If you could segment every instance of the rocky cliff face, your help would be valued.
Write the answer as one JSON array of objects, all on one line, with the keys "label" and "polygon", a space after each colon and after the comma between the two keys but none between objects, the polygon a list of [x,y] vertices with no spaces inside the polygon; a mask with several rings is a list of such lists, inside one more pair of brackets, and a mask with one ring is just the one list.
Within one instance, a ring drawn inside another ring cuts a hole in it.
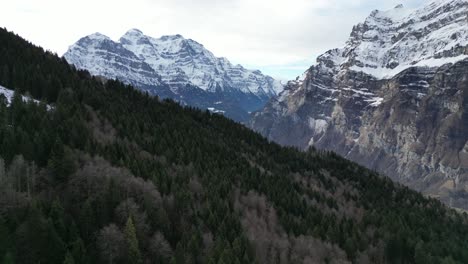
[{"label": "rocky cliff face", "polygon": [[218,58],[200,44],[193,40],[184,38],[180,35],[166,36],[159,38],[153,38],[145,35],[137,29],[132,29],[122,36],[117,42],[99,33],[84,37],[70,47],[64,55],[68,62],[80,69],[86,69],[92,74],[120,80],[153,94],[174,99],[185,104],[224,114],[239,121],[247,121],[250,112],[260,109],[272,97],[284,89],[281,83],[268,76],[263,75],[260,71],[247,70],[240,65],[233,65],[225,58]]},{"label": "rocky cliff face", "polygon": [[354,27],[349,40],[344,48],[331,50],[318,58],[317,64],[313,66],[300,78],[289,82],[284,92],[277,98],[271,100],[263,110],[255,114],[250,123],[251,127],[273,140],[285,145],[293,145],[305,149],[311,146],[333,151],[373,169],[380,171],[401,182],[442,200],[453,206],[468,209],[468,29],[468,0],[442,1],[438,0],[417,10],[407,10],[401,6],[386,12],[374,11],[365,22]]}]

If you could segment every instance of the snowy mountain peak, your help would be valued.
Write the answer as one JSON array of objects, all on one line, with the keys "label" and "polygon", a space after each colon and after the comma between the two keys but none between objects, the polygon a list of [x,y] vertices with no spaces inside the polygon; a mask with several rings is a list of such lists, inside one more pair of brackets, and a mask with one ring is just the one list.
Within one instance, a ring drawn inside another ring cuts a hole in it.
[{"label": "snowy mountain peak", "polygon": [[98,32],[92,34],[87,36],[88,39],[95,40],[110,40],[110,38],[109,37]]},{"label": "snowy mountain peak", "polygon": [[165,41],[170,40],[180,39],[184,39],[185,38],[181,35],[179,34],[175,34],[177,35],[167,35],[161,36],[161,38],[160,39]]},{"label": "snowy mountain peak", "polygon": [[91,46],[95,48],[98,46],[103,45],[103,41],[104,42],[112,41],[109,37],[100,33],[96,32],[96,33],[91,34],[80,39],[73,45],[68,48],[71,49],[81,46]]},{"label": "snowy mountain peak", "polygon": [[396,22],[401,20],[410,15],[413,10],[411,9],[406,8],[402,5],[398,5],[392,9],[384,11],[376,10],[372,13],[366,21],[368,24],[370,20],[371,21],[375,21],[375,19],[385,19],[389,22]]},{"label": "snowy mountain peak", "polygon": [[100,33],[95,33],[82,38],[72,45],[64,55],[68,62],[69,62],[79,69],[85,69],[94,75],[103,76],[110,78],[118,79],[138,86],[145,85],[161,85],[160,76],[147,64],[142,61],[133,53],[124,48],[122,44],[115,42],[108,37]]},{"label": "snowy mountain peak", "polygon": [[122,41],[129,41],[133,43],[133,42],[138,40],[142,38],[144,38],[144,34],[140,30],[136,29],[130,29],[120,38],[119,43],[120,41],[123,45]]},{"label": "snowy mountain peak", "polygon": [[330,65],[334,65],[333,71],[345,70],[349,69],[371,75],[378,79],[389,78],[410,67],[417,66],[437,67],[449,62],[451,63],[468,58],[468,0],[437,0],[418,9],[409,9],[401,6],[385,11],[373,11],[365,21],[355,26],[345,47],[341,49],[332,50],[321,56],[318,61]]},{"label": "snowy mountain peak", "polygon": [[239,90],[245,93],[251,93],[261,96],[271,97],[277,94],[283,87],[281,83],[268,76],[263,75],[261,72],[248,70],[240,66],[234,66],[225,58],[218,58],[201,44],[191,39],[187,39],[180,35],[167,35],[159,38],[155,38],[145,35],[140,30],[130,30],[120,38],[119,42],[127,49],[143,60],[162,76],[163,81],[171,86],[183,86],[190,84],[207,91],[225,90]]},{"label": "snowy mountain peak", "polygon": [[138,34],[143,35],[143,32],[141,30],[134,28],[133,28],[129,30],[125,33],[125,35],[130,34]]},{"label": "snowy mountain peak", "polygon": [[198,107],[213,108],[239,120],[245,120],[249,117],[249,113],[255,111],[264,106],[265,102],[283,90],[282,83],[256,70],[249,70],[239,65],[232,65],[227,58],[218,58],[201,44],[191,39],[187,39],[180,35],[169,35],[156,38],[144,34],[140,29],[129,29],[117,42],[99,33],[82,38],[68,49],[64,57],[78,68],[88,70],[94,75],[100,75],[109,78],[115,78],[156,95],[172,98],[185,104],[190,104]]}]

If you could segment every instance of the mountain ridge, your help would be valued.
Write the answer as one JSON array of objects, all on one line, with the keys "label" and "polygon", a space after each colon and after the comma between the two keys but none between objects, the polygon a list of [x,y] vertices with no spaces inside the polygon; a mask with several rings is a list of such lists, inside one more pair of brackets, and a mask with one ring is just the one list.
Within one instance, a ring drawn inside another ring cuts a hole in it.
[{"label": "mountain ridge", "polygon": [[[283,93],[269,102],[264,109],[254,114],[249,126],[271,139],[284,145],[291,145],[306,149],[311,146],[334,151],[369,168],[377,170],[426,194],[437,197],[450,205],[466,209],[468,178],[468,113],[467,99],[468,49],[468,2],[464,0],[430,2],[418,9],[408,11],[401,7],[387,11],[373,11],[365,21],[354,27],[344,48],[331,50],[318,57],[317,63],[295,80],[289,82]],[[439,34],[442,30],[449,33]]]},{"label": "mountain ridge", "polygon": [[248,119],[250,113],[262,107],[268,99],[276,95],[284,87],[281,83],[257,70],[248,70],[238,64],[233,66],[225,57],[216,57],[201,44],[191,39],[186,39],[181,35],[171,35],[154,38],[145,35],[139,29],[129,29],[117,42],[100,33],[94,33],[81,39],[70,47],[64,56],[70,63],[81,69],[89,70],[92,74],[122,80],[152,94],[165,98],[172,98],[184,104],[199,107],[203,109],[216,109],[239,121],[244,121]]}]

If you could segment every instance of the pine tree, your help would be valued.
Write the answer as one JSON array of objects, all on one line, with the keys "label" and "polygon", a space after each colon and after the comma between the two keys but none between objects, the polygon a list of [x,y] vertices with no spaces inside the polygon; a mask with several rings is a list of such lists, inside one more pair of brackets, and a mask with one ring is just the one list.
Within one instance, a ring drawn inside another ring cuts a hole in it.
[{"label": "pine tree", "polygon": [[11,103],[10,107],[11,109],[11,114],[9,122],[12,126],[12,127],[16,127],[20,122],[22,119],[24,112],[24,103],[22,97],[22,95],[16,90],[15,90]]},{"label": "pine tree", "polygon": [[55,229],[60,237],[64,240],[68,239],[67,238],[67,232],[66,227],[64,221],[65,217],[65,213],[63,208],[59,200],[55,200],[52,204],[51,209],[49,213],[49,216],[51,219]]},{"label": "pine tree", "polygon": [[94,229],[95,228],[96,228],[94,212],[91,202],[88,198],[82,206],[80,211],[79,218],[79,222],[81,223],[80,228],[81,226],[81,234],[82,232],[84,239],[89,238]]},{"label": "pine tree", "polygon": [[13,264],[15,263],[12,255],[10,252],[7,252],[3,258],[1,264]]},{"label": "pine tree", "polygon": [[353,237],[348,237],[344,245],[344,249],[346,253],[350,259],[354,259],[356,255],[355,253],[356,251],[356,244],[352,238]]},{"label": "pine tree", "polygon": [[132,217],[130,216],[129,216],[126,223],[125,230],[125,236],[127,247],[128,253],[127,257],[129,262],[127,263],[138,264],[142,263],[141,254],[139,249],[139,245]]},{"label": "pine tree", "polygon": [[65,256],[65,258],[63,262],[63,264],[75,264],[74,258],[73,258],[72,254],[68,251]]},{"label": "pine tree", "polygon": [[4,221],[0,216],[0,256],[2,256],[4,255],[6,250],[8,250],[11,245],[11,240],[10,233],[8,228],[4,222]]},{"label": "pine tree", "polygon": [[6,176],[5,163],[3,159],[3,158],[0,157],[0,188],[4,187],[6,183]]},{"label": "pine tree", "polygon": [[417,243],[415,249],[415,254],[414,258],[415,264],[426,264],[431,263],[431,257],[429,253],[430,252],[426,252],[423,247],[423,242],[421,241]]},{"label": "pine tree", "polygon": [[444,264],[456,264],[456,263],[452,257],[450,256],[446,256],[448,257],[443,258],[441,262],[439,263]]},{"label": "pine tree", "polygon": [[72,256],[75,261],[75,263],[85,264],[88,263],[88,259],[87,255],[86,248],[82,239],[80,238],[78,238],[72,243],[71,248],[71,252]]},{"label": "pine tree", "polygon": [[52,150],[51,156],[48,162],[48,166],[57,184],[58,183],[62,183],[66,181],[68,177],[74,170],[74,164],[71,155],[70,150],[65,147],[60,138],[57,138],[53,147]]},{"label": "pine tree", "polygon": [[34,205],[29,210],[26,220],[22,223],[16,231],[15,237],[16,243],[17,241],[16,255],[15,259],[20,263],[35,263],[39,262],[44,263],[60,263],[64,260],[65,250],[65,245],[58,235],[52,223],[44,218],[41,210]]}]

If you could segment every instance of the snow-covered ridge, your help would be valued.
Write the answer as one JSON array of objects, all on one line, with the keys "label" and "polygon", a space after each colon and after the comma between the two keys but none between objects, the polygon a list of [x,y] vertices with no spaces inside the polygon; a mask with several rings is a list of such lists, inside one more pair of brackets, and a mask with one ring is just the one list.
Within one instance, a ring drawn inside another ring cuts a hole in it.
[{"label": "snow-covered ridge", "polygon": [[215,91],[216,89],[235,88],[239,89],[243,92],[271,96],[276,94],[282,90],[282,86],[279,82],[268,76],[264,76],[260,71],[247,70],[240,65],[233,65],[225,58],[218,58],[201,44],[191,39],[185,39],[182,35],[163,36],[159,38],[154,38],[143,34],[140,30],[132,29],[122,36],[119,41],[125,48],[131,51],[146,62],[157,72],[161,74],[163,81],[171,85],[177,85],[189,83],[208,91]]},{"label": "snow-covered ridge", "polygon": [[161,85],[160,77],[153,69],[134,54],[126,49],[119,43],[115,42],[105,35],[99,33],[95,33],[80,39],[77,43],[69,47],[64,56],[68,62],[74,65],[79,69],[85,69],[94,75],[103,76],[114,79],[118,79],[138,86],[143,85]]},{"label": "snow-covered ridge", "polygon": [[[404,70],[414,66],[423,67],[439,67],[447,63],[453,63],[468,58],[468,0],[437,0],[418,9],[408,9],[400,5],[391,10],[385,11],[376,10],[362,23],[355,26],[344,48],[332,50],[321,56],[318,61],[322,66],[334,72],[345,70],[361,71],[373,76],[378,79],[387,79],[392,77]],[[329,68],[330,62],[333,66]]]},{"label": "snow-covered ridge", "polygon": [[163,83],[173,87],[183,87],[188,84],[198,87],[208,92],[237,90],[246,93],[250,93],[263,97],[272,97],[282,91],[283,85],[278,81],[257,71],[244,69],[241,65],[233,65],[225,58],[217,57],[197,42],[179,35],[164,36],[157,38],[144,35],[139,29],[131,29],[122,36],[117,42],[99,33],[96,33],[81,39],[69,48],[64,57],[78,68],[89,70],[92,74],[121,79],[136,85],[158,85]]},{"label": "snow-covered ridge", "polygon": [[411,67],[440,67],[446,64],[450,63],[452,64],[457,62],[468,58],[468,55],[458,55],[460,56],[441,58],[430,58],[422,60],[413,64],[406,64],[400,65],[393,69],[383,68],[362,67],[354,66],[350,67],[351,70],[357,71],[361,71],[371,75],[379,79],[389,79],[401,72]]}]

